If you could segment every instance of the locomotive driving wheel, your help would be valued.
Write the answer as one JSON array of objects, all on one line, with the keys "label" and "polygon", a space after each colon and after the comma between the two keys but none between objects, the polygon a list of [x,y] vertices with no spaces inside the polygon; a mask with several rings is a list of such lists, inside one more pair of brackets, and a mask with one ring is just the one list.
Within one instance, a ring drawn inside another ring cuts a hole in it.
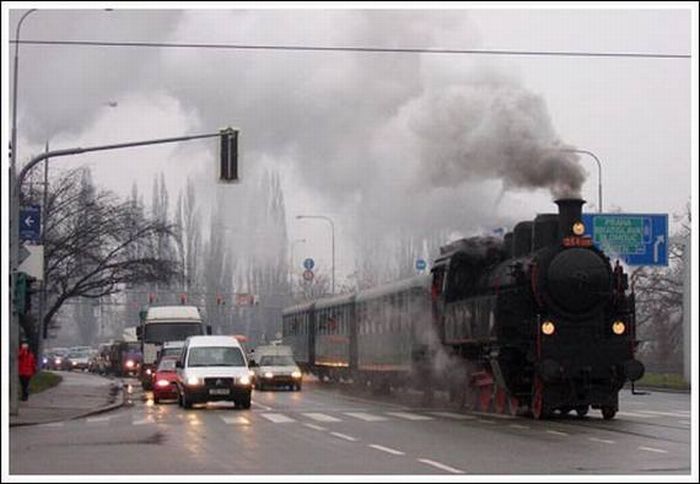
[{"label": "locomotive driving wheel", "polygon": [[616,414],[617,410],[617,408],[612,406],[604,406],[602,407],[601,408],[601,412],[604,419],[605,420],[610,420],[614,418]]}]

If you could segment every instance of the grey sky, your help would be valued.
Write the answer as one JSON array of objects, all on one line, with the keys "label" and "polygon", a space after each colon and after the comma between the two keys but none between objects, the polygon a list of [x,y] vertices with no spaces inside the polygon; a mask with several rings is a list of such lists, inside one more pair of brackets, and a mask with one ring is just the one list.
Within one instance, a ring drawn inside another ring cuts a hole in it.
[{"label": "grey sky", "polygon": [[[63,166],[91,163],[97,183],[126,195],[135,180],[148,203],[154,174],[165,170],[172,200],[188,176],[197,179],[202,199],[211,201],[214,191],[233,190],[226,198],[233,205],[248,195],[244,184],[266,168],[280,171],[285,192],[290,240],[304,237],[309,242],[295,246],[296,257],[314,256],[322,267],[330,266],[329,229],[320,221],[295,221],[294,214],[323,214],[335,219],[339,274],[354,270],[353,248],[361,238],[403,230],[421,233],[442,229],[461,235],[493,228],[555,209],[548,186],[532,190],[507,181],[514,167],[482,154],[514,127],[513,118],[531,123],[517,131],[535,143],[558,143],[594,152],[602,160],[604,209],[628,212],[680,213],[691,196],[691,88],[691,59],[671,59],[288,52],[21,45],[18,110],[19,162],[42,150],[47,139],[55,149],[212,131],[230,124],[241,128],[242,184],[232,187],[214,187],[214,144],[205,142],[114,152],[62,161]],[[691,53],[690,9],[563,10],[525,9],[471,10],[195,10],[189,10],[40,10],[23,22],[22,39],[244,43],[248,44],[499,49],[559,51]],[[470,145],[475,136],[445,139],[446,127],[458,125],[477,113],[473,100],[489,99],[493,90],[478,90],[482,79],[514,87],[503,112],[508,121],[478,125],[479,143]],[[592,211],[597,203],[597,173],[594,161],[584,156],[578,162],[585,176],[580,192]],[[441,157],[486,160],[483,169],[435,170]],[[4,46],[24,8],[9,11],[3,4]],[[536,107],[537,117],[513,116],[525,98]],[[11,55],[4,55],[5,82],[11,78]],[[431,128],[441,135],[430,138]]]}]

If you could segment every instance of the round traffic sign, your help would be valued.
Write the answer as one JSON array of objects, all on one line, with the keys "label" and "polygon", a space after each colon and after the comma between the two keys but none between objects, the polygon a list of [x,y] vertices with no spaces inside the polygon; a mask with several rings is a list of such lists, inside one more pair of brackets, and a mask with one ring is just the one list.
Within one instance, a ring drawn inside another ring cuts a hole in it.
[{"label": "round traffic sign", "polygon": [[421,259],[417,259],[416,262],[416,269],[420,271],[425,270],[425,269],[427,265],[425,260]]},{"label": "round traffic sign", "polygon": [[313,259],[311,258],[306,258],[303,263],[303,267],[308,270],[314,269],[313,268],[315,264]]},{"label": "round traffic sign", "polygon": [[303,274],[303,279],[307,281],[311,281],[313,279],[314,275],[314,273],[310,270],[306,270]]}]

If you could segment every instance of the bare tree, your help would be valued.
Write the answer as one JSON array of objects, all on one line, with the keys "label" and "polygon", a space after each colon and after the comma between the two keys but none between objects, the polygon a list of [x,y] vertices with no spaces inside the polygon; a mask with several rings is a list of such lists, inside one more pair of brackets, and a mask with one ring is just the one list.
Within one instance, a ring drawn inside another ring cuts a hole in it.
[{"label": "bare tree", "polygon": [[172,226],[148,219],[131,201],[123,202],[109,191],[99,190],[93,185],[87,168],[79,168],[68,172],[52,184],[47,198],[46,217],[44,222],[46,270],[49,299],[42,325],[45,332],[56,314],[66,301],[76,298],[98,298],[121,291],[128,284],[143,284],[153,281],[168,282],[180,273],[176,261],[148,255],[154,253],[153,242],[158,236],[167,237],[172,236]]}]

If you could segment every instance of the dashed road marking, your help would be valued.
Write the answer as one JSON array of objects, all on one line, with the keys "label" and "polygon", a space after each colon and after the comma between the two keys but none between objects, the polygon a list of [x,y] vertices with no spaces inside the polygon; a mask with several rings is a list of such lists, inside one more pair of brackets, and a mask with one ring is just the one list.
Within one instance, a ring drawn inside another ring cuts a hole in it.
[{"label": "dashed road marking", "polygon": [[433,420],[433,417],[405,412],[385,412],[386,414],[408,420],[414,421]]},{"label": "dashed road marking", "polygon": [[86,420],[87,423],[95,423],[108,422],[111,418],[111,416],[108,416],[104,417],[88,417]]},{"label": "dashed road marking", "polygon": [[602,439],[594,437],[589,437],[589,440],[595,442],[609,444],[614,444],[615,442],[616,441],[606,439]]},{"label": "dashed road marking", "polygon": [[314,420],[322,422],[339,422],[342,420],[335,417],[330,416],[322,413],[302,413],[302,415],[303,415]]},{"label": "dashed road marking", "polygon": [[309,428],[319,431],[324,431],[328,430],[326,428],[315,424],[309,423],[304,423],[303,425]]},{"label": "dashed road marking", "polygon": [[226,424],[239,425],[250,425],[250,421],[247,417],[239,416],[221,416],[221,418]]},{"label": "dashed road marking", "polygon": [[330,434],[340,438],[343,439],[350,441],[357,441],[358,439],[354,437],[348,436],[348,435],[337,432],[331,432]]},{"label": "dashed road marking", "polygon": [[388,419],[384,417],[362,412],[345,412],[344,414],[358,419],[370,422],[379,421],[385,421]]},{"label": "dashed road marking", "polygon": [[519,429],[530,429],[530,427],[525,425],[517,424],[510,424],[509,427]]},{"label": "dashed road marking", "polygon": [[260,415],[264,418],[274,423],[285,423],[294,422],[295,420],[287,416],[282,414],[272,413],[261,413]]},{"label": "dashed road marking", "polygon": [[651,415],[641,414],[643,413],[626,412],[618,411],[617,414],[619,416],[631,417],[646,418],[655,418],[655,417]]},{"label": "dashed road marking", "polygon": [[463,474],[464,472],[463,470],[457,469],[441,463],[429,459],[419,458],[418,461],[448,472],[458,474]]},{"label": "dashed road marking", "polygon": [[268,411],[272,410],[273,408],[260,403],[256,401],[251,401],[252,405],[256,406]]},{"label": "dashed road marking", "polygon": [[654,448],[642,446],[639,446],[638,449],[650,452],[661,453],[668,453],[668,451],[661,449]]},{"label": "dashed road marking", "polygon": [[476,417],[469,415],[462,414],[450,412],[429,412],[431,415],[448,418],[460,420],[472,420],[476,418]]},{"label": "dashed road marking", "polygon": [[405,453],[401,451],[375,444],[369,444],[368,446],[377,450],[379,450],[390,454],[397,455],[405,455]]},{"label": "dashed road marking", "polygon": [[569,436],[569,434],[565,432],[558,431],[552,430],[546,430],[546,433],[562,436]]}]

